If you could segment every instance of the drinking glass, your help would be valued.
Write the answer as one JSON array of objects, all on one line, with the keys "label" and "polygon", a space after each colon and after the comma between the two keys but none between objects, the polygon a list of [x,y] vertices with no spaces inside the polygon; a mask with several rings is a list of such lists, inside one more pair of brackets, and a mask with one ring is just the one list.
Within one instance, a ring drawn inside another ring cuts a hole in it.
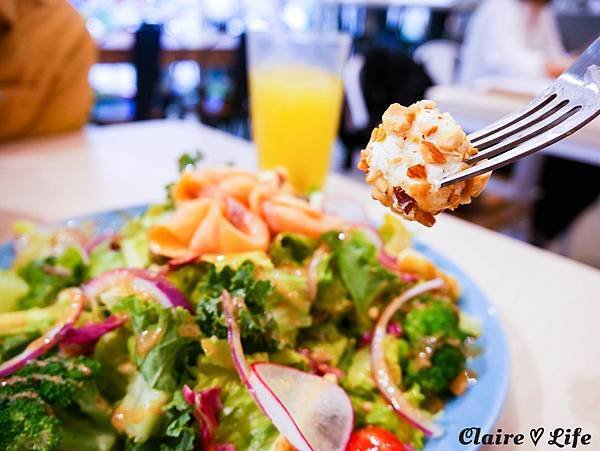
[{"label": "drinking glass", "polygon": [[257,146],[260,167],[268,170],[282,165],[287,169],[292,185],[302,193],[321,189],[329,169],[333,143],[337,134],[343,95],[343,90],[341,73],[350,48],[350,36],[337,33],[304,33],[300,34],[280,32],[251,32],[248,37],[248,50],[251,115],[253,138]]}]

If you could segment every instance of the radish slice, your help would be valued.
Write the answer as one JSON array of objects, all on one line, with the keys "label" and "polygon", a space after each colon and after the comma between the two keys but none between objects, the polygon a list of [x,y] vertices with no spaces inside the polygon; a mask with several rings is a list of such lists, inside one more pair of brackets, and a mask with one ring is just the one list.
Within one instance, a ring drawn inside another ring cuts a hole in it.
[{"label": "radish slice", "polygon": [[59,342],[63,336],[71,327],[79,317],[83,308],[84,301],[84,297],[80,289],[75,288],[72,288],[61,291],[61,296],[66,296],[68,303],[64,316],[49,331],[29,344],[25,350],[16,356],[0,365],[0,377],[4,377],[8,376],[21,368],[30,361],[42,355],[49,350]]},{"label": "radish slice", "polygon": [[344,450],[346,446],[353,429],[353,409],[348,396],[342,388],[326,379],[290,367],[268,363],[253,363],[251,367],[255,393],[261,401],[266,413],[284,436],[299,449],[322,450]]},{"label": "radish slice", "polygon": [[410,403],[399,388],[394,383],[388,372],[385,362],[384,341],[391,318],[405,302],[428,291],[441,288],[444,284],[443,279],[433,279],[433,280],[414,286],[391,301],[387,306],[378,320],[373,335],[371,346],[371,367],[374,379],[382,395],[402,418],[429,436],[437,437],[443,434],[443,429],[429,418],[427,414]]},{"label": "radish slice", "polygon": [[328,194],[325,197],[322,204],[322,210],[327,213],[336,215],[341,217],[352,223],[368,223],[369,221],[368,215],[366,210],[364,204],[349,196]]},{"label": "radish slice", "polygon": [[83,289],[86,296],[90,299],[96,299],[102,292],[120,285],[130,291],[136,293],[144,297],[149,297],[155,300],[166,308],[177,307],[182,307],[193,312],[192,306],[183,294],[160,274],[155,272],[142,269],[117,269],[108,271],[96,277],[86,284]]},{"label": "radish slice", "polygon": [[344,451],[353,429],[353,411],[351,403],[344,390],[329,380],[285,366],[267,363],[255,363],[249,368],[243,353],[239,328],[235,319],[235,313],[240,301],[232,298],[225,290],[221,297],[228,328],[228,341],[231,349],[234,365],[252,397],[263,412],[294,447],[301,451]]}]

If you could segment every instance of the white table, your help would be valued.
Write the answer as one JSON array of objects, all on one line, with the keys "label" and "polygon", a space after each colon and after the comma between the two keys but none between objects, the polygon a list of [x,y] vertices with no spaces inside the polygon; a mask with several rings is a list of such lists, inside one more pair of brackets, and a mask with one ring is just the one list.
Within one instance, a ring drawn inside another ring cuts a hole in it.
[{"label": "white table", "polygon": [[[474,131],[490,124],[501,117],[514,111],[529,102],[532,98],[522,95],[512,95],[505,93],[493,93],[452,85],[441,85],[430,88],[426,97],[435,100],[442,111],[450,112],[456,120],[465,130]],[[542,151],[542,153],[581,162],[600,166],[600,118],[597,118],[585,127],[564,140],[553,145]]]},{"label": "white table", "polygon": [[[419,236],[423,241],[443,253],[474,278],[494,303],[506,329],[512,361],[509,397],[498,426],[508,433],[527,433],[531,427],[582,427],[594,437],[590,449],[600,449],[600,326],[600,271],[588,267],[448,216],[441,215],[434,229],[420,229]],[[51,221],[100,210],[162,200],[164,195],[163,187],[176,176],[176,157],[197,147],[204,151],[206,164],[221,164],[230,160],[243,167],[254,168],[255,158],[252,144],[191,122],[156,122],[88,129],[77,134],[0,145],[0,210],[16,210]],[[367,186],[333,174],[327,183],[327,191],[353,196],[364,201],[371,216],[376,219],[384,212],[369,196]]]}]

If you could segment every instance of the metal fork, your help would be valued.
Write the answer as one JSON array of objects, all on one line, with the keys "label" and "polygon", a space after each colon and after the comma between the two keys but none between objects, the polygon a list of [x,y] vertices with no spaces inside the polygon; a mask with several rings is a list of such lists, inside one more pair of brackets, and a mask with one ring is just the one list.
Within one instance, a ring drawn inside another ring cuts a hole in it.
[{"label": "metal fork", "polygon": [[470,167],[441,180],[442,187],[468,179],[499,168],[549,146],[567,137],[587,124],[600,114],[600,39],[598,37],[574,63],[539,96],[522,108],[502,118],[481,130],[474,132],[468,136],[472,144],[479,152],[465,161]]}]

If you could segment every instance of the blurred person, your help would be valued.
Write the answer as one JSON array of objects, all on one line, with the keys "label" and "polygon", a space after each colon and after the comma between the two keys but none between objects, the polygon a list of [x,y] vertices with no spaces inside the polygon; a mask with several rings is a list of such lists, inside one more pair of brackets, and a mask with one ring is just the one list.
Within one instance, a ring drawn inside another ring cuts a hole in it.
[{"label": "blurred person", "polygon": [[480,77],[493,76],[512,76],[530,78],[556,77],[566,69],[572,60],[565,52],[551,5],[551,0],[483,0],[471,18],[467,30],[462,52],[462,62],[460,76],[462,83],[471,84]]},{"label": "blurred person", "polygon": [[84,20],[66,0],[0,0],[0,140],[27,135],[65,131],[78,128],[85,124],[92,106],[93,96],[88,80],[88,72],[96,57],[96,48],[93,40],[87,31]]}]

